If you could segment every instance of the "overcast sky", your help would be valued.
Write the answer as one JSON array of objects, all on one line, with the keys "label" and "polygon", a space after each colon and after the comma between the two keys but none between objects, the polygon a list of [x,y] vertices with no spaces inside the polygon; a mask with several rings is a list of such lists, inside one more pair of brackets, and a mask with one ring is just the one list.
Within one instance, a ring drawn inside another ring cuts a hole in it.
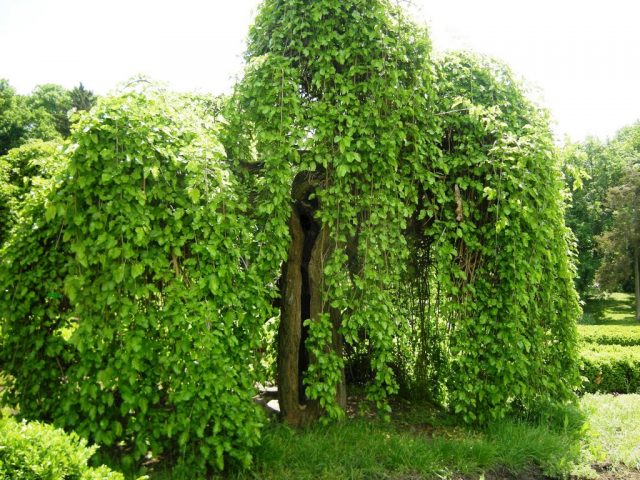
[{"label": "overcast sky", "polygon": [[[219,93],[228,91],[242,68],[241,56],[247,29],[253,18],[259,0],[0,0],[0,78],[7,78],[20,93],[28,93],[38,83],[59,83],[70,89],[80,82],[97,93],[104,94],[132,76],[142,73],[169,84],[174,89]],[[640,2],[636,0],[412,0],[415,19],[429,24],[434,47],[437,51],[466,48],[502,59],[537,89],[537,99],[551,111],[556,123],[554,129],[560,137],[568,133],[575,141],[592,134],[604,139],[613,135],[621,127],[640,119]]]}]

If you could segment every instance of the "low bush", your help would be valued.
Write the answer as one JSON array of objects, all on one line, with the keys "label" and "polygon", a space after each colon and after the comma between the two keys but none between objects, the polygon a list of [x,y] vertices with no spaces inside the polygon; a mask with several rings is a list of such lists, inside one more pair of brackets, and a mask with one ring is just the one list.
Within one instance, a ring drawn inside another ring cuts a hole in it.
[{"label": "low bush", "polygon": [[598,325],[579,325],[578,330],[580,337],[583,342],[604,345],[640,346],[640,325],[636,326]]},{"label": "low bush", "polygon": [[111,470],[104,466],[93,468],[87,465],[88,459],[97,451],[97,446],[87,446],[86,440],[80,438],[74,433],[68,434],[49,425],[36,422],[29,423],[25,422],[20,423],[12,418],[0,419],[0,479],[38,480],[124,480],[124,476],[120,473]]},{"label": "low bush", "polygon": [[590,393],[635,393],[640,392],[640,346],[599,345],[587,344],[581,353],[582,359],[581,373],[585,379],[583,386],[584,391]]}]

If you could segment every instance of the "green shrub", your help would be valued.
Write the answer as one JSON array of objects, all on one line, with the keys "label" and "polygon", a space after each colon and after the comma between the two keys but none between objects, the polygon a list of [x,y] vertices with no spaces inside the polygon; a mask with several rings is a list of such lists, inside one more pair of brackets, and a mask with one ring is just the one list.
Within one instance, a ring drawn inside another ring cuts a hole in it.
[{"label": "green shrub", "polygon": [[25,422],[20,423],[12,418],[0,419],[0,479],[41,480],[59,480],[63,479],[76,480],[124,480],[123,474],[112,471],[104,466],[93,468],[87,466],[88,459],[97,451],[97,446],[87,446],[86,440],[80,438],[74,433],[66,434],[63,430],[55,428],[49,425],[36,422],[29,423]]},{"label": "green shrub", "polygon": [[635,393],[640,392],[640,346],[596,345],[588,345],[581,351],[582,361],[581,371],[585,379],[583,386],[585,392],[593,393],[597,392],[604,393]]},{"label": "green shrub", "polygon": [[578,328],[579,335],[582,341],[595,344],[604,345],[640,346],[640,324],[638,327],[632,326],[602,325],[579,325]]}]

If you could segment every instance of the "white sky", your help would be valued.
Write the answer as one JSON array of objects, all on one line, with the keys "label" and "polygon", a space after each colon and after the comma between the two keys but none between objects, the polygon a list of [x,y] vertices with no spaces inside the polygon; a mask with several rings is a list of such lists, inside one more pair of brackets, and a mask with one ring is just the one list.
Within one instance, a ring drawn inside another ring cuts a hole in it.
[{"label": "white sky", "polygon": [[[132,76],[141,73],[166,82],[174,89],[218,93],[229,91],[235,76],[241,72],[241,57],[248,28],[259,0],[0,0],[0,78],[7,78],[20,93],[28,93],[38,83],[59,83],[70,89],[80,82],[97,93],[104,94]],[[612,136],[619,128],[640,119],[640,0],[413,0],[416,18],[429,23],[435,50],[466,48],[502,59],[538,90],[538,97],[551,111],[556,122],[555,129],[559,136],[568,134],[576,141],[590,134],[604,138]]]}]

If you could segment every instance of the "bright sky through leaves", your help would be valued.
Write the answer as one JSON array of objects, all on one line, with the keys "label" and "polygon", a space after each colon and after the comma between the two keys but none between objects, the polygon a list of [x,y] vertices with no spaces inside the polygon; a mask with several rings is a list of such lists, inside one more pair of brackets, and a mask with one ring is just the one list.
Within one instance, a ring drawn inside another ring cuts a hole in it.
[{"label": "bright sky through leaves", "polygon": [[[0,0],[0,78],[6,78],[22,93],[27,93],[37,84],[58,83],[70,88],[82,81],[86,87],[102,95],[135,74],[144,73],[177,89],[219,93],[230,90],[235,75],[240,74],[246,33],[259,0],[183,0],[179,2],[163,0]],[[536,96],[551,110],[558,135],[568,134],[576,141],[590,134],[603,138],[611,136],[621,127],[640,119],[640,30],[637,25],[640,14],[640,3],[633,0],[484,0],[412,0],[416,17],[429,23],[435,48],[439,50],[466,48],[501,58],[538,90]]]}]

